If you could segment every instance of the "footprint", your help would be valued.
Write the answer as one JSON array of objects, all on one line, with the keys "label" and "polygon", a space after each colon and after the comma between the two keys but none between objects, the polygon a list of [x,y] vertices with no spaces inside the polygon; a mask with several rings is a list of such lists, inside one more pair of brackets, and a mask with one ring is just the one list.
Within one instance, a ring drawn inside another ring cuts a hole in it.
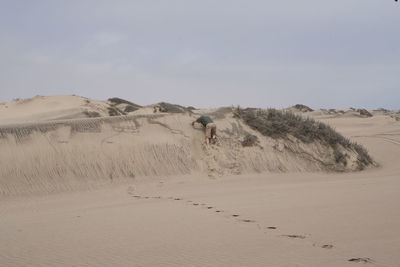
[{"label": "footprint", "polygon": [[214,212],[219,213],[224,212],[221,210],[217,210]]},{"label": "footprint", "polygon": [[243,221],[241,222],[254,223],[255,221],[256,220],[244,219],[240,221]]},{"label": "footprint", "polygon": [[198,203],[193,203],[192,205],[196,206],[200,205]]},{"label": "footprint", "polygon": [[239,217],[241,215],[235,214],[233,214],[232,217]]},{"label": "footprint", "polygon": [[281,235],[283,236],[291,238],[305,239],[306,237],[302,235]]},{"label": "footprint", "polygon": [[330,244],[326,244],[326,245],[321,246],[321,248],[330,249],[332,249],[334,246]]},{"label": "footprint", "polygon": [[212,209],[213,207],[212,206],[208,206],[207,209]]},{"label": "footprint", "polygon": [[277,227],[271,226],[266,228],[269,229],[273,229],[273,230],[277,229]]},{"label": "footprint", "polygon": [[374,261],[372,259],[368,258],[350,258],[352,259],[347,260],[351,262],[362,263],[373,263]]},{"label": "footprint", "polygon": [[174,200],[177,200],[175,201],[180,200],[181,200],[181,198],[174,198]]}]

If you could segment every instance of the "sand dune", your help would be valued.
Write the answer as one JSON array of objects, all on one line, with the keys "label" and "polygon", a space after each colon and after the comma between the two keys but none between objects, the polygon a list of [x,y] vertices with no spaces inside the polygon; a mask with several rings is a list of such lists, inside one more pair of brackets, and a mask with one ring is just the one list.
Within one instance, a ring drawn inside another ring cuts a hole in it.
[{"label": "sand dune", "polygon": [[[234,116],[230,108],[220,109],[213,111],[200,111],[185,113],[154,113],[155,106],[142,109],[150,112],[125,116],[59,120],[0,126],[0,144],[2,148],[0,158],[3,166],[0,170],[0,195],[5,196],[32,193],[47,193],[97,187],[109,183],[125,183],[135,179],[150,179],[154,177],[185,175],[203,175],[214,178],[225,175],[270,172],[339,171],[354,171],[360,168],[357,151],[342,147],[341,149],[347,156],[346,162],[338,162],[332,148],[319,142],[305,143],[292,136],[288,139],[283,139],[267,137],[252,129]],[[204,146],[204,133],[202,127],[193,128],[190,124],[197,116],[205,112],[213,117],[218,125],[218,143],[209,149]],[[242,142],[247,134],[255,135],[260,141],[253,146],[243,147]],[[49,98],[49,103],[55,99]]]},{"label": "sand dune", "polygon": [[[125,116],[108,117],[106,102],[103,117],[47,120],[37,119],[28,123],[25,111],[14,121],[0,118],[3,123],[0,127],[0,266],[308,266],[398,266],[400,241],[400,206],[400,168],[398,162],[400,155],[400,124],[395,118],[383,113],[374,113],[372,117],[322,115],[319,119],[333,127],[345,136],[364,145],[378,164],[359,171],[354,157],[349,157],[347,166],[331,165],[335,160],[327,147],[318,143],[306,144],[294,139],[274,139],[262,135],[233,116],[229,109],[205,110],[173,114],[161,112],[158,105],[143,107]],[[191,127],[190,122],[203,112],[211,115],[218,123],[219,143],[210,149],[203,147],[204,131]],[[248,133],[258,136],[259,144],[243,148],[242,141]],[[68,108],[61,109],[60,115],[69,113]]]}]

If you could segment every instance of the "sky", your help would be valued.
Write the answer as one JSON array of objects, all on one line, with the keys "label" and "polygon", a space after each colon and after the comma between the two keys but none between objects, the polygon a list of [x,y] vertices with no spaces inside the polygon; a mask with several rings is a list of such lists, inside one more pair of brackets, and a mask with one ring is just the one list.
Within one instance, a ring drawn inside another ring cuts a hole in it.
[{"label": "sky", "polygon": [[112,97],[120,97],[142,105],[164,101],[189,106],[208,108],[223,106],[262,107],[286,107],[296,104],[304,104],[314,108],[344,108],[348,107],[400,109],[400,3],[393,0],[338,0],[332,1],[310,0],[133,0],[68,0],[0,0],[0,103],[17,98],[28,98],[38,95],[77,95],[100,100],[105,100]]}]

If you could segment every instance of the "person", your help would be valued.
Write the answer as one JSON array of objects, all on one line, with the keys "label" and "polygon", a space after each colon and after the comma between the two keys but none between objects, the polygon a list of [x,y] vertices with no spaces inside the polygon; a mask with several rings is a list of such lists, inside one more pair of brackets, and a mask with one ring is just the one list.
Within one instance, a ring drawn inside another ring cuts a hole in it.
[{"label": "person", "polygon": [[206,116],[202,116],[192,122],[192,124],[193,126],[195,122],[202,124],[204,126],[206,134],[205,140],[207,147],[210,147],[210,141],[212,138],[213,142],[214,143],[215,143],[216,135],[216,125],[210,117]]}]

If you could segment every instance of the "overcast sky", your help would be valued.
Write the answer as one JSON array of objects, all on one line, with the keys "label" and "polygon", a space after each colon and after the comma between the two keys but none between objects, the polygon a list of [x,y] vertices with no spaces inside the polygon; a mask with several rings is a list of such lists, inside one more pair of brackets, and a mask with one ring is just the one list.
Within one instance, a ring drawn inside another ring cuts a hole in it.
[{"label": "overcast sky", "polygon": [[400,4],[392,0],[338,0],[332,1],[310,0],[139,0],[88,1],[40,0],[0,0],[0,102],[40,95],[73,94],[101,100],[113,97],[121,97],[143,105],[162,101],[199,107],[213,107],[231,105],[259,107],[284,107],[299,103],[315,108],[326,107],[339,108],[352,107],[400,109]]}]

